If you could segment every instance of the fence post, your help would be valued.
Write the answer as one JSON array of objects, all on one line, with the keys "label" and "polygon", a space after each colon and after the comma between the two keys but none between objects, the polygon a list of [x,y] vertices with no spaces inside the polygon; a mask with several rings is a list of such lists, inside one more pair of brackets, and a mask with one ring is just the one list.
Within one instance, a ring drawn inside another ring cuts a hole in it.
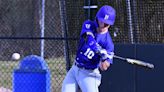
[{"label": "fence post", "polygon": [[69,54],[69,45],[68,40],[69,42],[68,35],[68,29],[67,24],[68,26],[67,21],[66,8],[66,4],[65,0],[61,0],[59,1],[60,11],[61,23],[63,35],[64,35],[64,55],[65,53],[64,57],[65,55],[66,66],[66,70],[69,71],[71,67],[71,64]]},{"label": "fence post", "polygon": [[131,4],[130,0],[126,0],[127,12],[127,17],[128,27],[129,33],[130,43],[133,44],[134,44],[134,38],[133,35],[134,37],[133,30],[133,26],[132,22],[133,24],[132,19],[132,15],[131,8]]},{"label": "fence post", "polygon": [[[39,12],[40,17],[39,21],[40,23],[39,22],[40,26],[41,34],[41,38],[44,38],[44,34],[45,24],[45,0],[41,0],[41,7],[39,8],[41,8]],[[41,39],[41,50],[40,54],[41,52],[41,57],[45,58],[44,57],[44,39]]]},{"label": "fence post", "polygon": [[86,19],[94,20],[95,19],[95,15],[97,11],[96,11],[98,7],[97,4],[97,0],[84,0],[84,4],[86,5],[83,6],[85,14]]}]

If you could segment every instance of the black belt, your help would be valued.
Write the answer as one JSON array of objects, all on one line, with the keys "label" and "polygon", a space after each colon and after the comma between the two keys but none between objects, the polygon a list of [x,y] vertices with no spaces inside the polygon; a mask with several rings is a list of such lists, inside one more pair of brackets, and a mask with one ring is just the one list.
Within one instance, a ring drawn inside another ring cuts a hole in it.
[{"label": "black belt", "polygon": [[73,64],[79,68],[87,70],[93,70],[97,68],[89,68],[82,66],[81,66],[76,62]]}]

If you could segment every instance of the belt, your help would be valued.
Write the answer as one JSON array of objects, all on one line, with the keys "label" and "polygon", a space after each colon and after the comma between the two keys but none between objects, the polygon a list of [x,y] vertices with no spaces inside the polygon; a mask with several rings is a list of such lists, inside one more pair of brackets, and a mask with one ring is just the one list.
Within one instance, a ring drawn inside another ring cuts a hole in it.
[{"label": "belt", "polygon": [[82,66],[81,66],[76,62],[73,64],[79,68],[87,70],[93,70],[97,68],[90,68]]}]

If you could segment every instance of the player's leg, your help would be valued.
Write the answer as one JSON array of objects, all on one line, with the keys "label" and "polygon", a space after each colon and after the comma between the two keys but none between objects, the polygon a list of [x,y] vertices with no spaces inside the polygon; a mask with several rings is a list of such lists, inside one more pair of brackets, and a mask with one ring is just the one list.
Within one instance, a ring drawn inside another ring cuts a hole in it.
[{"label": "player's leg", "polygon": [[100,74],[98,69],[93,71],[81,70],[80,75],[80,81],[79,79],[78,83],[82,91],[83,92],[99,92],[98,88],[101,82],[101,74]]},{"label": "player's leg", "polygon": [[63,82],[62,87],[62,92],[77,92],[78,88],[78,86],[77,82],[75,78],[75,70],[73,66],[68,72]]}]

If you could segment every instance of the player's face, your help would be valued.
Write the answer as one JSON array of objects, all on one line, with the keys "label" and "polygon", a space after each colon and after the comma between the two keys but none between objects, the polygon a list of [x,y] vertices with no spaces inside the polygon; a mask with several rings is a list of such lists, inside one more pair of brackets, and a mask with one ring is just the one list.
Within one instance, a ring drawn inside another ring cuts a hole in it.
[{"label": "player's face", "polygon": [[104,32],[109,30],[107,29],[111,26],[107,24],[102,22],[103,21],[98,21],[99,27],[99,32]]}]

